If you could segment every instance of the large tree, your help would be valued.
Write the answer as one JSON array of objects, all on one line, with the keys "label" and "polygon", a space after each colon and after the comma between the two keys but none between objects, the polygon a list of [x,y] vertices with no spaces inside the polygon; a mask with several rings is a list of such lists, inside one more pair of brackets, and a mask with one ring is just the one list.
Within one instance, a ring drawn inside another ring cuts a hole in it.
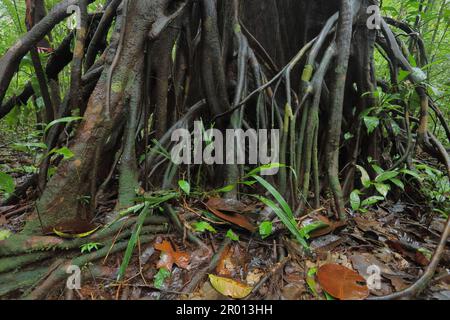
[{"label": "large tree", "polygon": [[[35,213],[20,236],[9,238],[0,256],[22,253],[26,237],[40,233],[42,228],[73,219],[85,220],[94,216],[100,202],[117,193],[115,212],[134,204],[137,188],[142,187],[147,191],[173,187],[177,176],[192,176],[202,170],[200,183],[206,188],[235,183],[244,172],[240,165],[220,165],[204,170],[199,166],[175,166],[157,150],[171,148],[170,134],[176,128],[192,128],[194,119],[202,119],[206,125],[223,130],[230,128],[280,129],[280,162],[287,165],[271,180],[299,216],[311,208],[319,208],[322,199],[332,199],[332,209],[339,219],[345,219],[349,195],[358,185],[356,165],[365,163],[369,157],[389,169],[403,167],[419,147],[441,160],[450,172],[449,158],[441,143],[426,129],[429,109],[439,113],[421,82],[419,70],[410,65],[406,46],[394,34],[390,26],[410,30],[410,26],[392,19],[378,19],[367,7],[379,4],[370,0],[198,0],[109,0],[100,14],[88,14],[88,0],[66,0],[60,2],[27,32],[0,60],[0,115],[4,116],[14,105],[22,103],[34,94],[30,84],[22,94],[2,103],[11,81],[25,55],[59,23],[67,17],[67,7],[77,5],[80,9],[80,25],[54,52],[55,59],[50,59],[40,80],[41,93],[48,92],[51,81],[57,81],[59,72],[70,62],[71,72],[70,88],[58,106],[47,107],[49,120],[70,116],[76,109],[84,119],[78,125],[70,122],[67,129],[74,131],[68,146],[75,156],[63,162],[60,157],[46,158],[32,183],[40,185]],[[387,93],[398,92],[398,70],[405,70],[421,101],[420,114],[411,116],[407,102],[399,98],[397,102],[404,110],[384,110],[383,118],[396,120],[404,135],[400,137],[392,137],[392,122],[386,120],[368,133],[361,117],[380,107],[377,86]],[[59,123],[46,132],[45,138],[49,151],[64,144],[66,140],[62,133],[66,123]],[[378,79],[374,61],[375,45],[382,52],[390,69],[390,79]],[[426,64],[426,54],[420,41],[415,40],[411,49],[419,58],[417,62]],[[183,231],[178,217],[169,204],[164,207],[173,223]],[[57,166],[57,172],[47,181],[49,165]],[[76,45],[71,53],[70,42],[74,36]],[[227,197],[239,197],[235,188]],[[443,236],[445,240],[449,231],[448,225]],[[200,245],[195,236],[189,238]],[[112,37],[106,36],[113,27]]]}]

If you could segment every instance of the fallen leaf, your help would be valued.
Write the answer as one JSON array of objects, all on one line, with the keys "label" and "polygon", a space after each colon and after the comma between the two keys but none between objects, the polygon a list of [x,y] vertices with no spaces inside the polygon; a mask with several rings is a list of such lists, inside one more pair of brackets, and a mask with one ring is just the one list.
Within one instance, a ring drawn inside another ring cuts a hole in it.
[{"label": "fallen leaf", "polygon": [[220,293],[223,295],[228,296],[235,299],[240,299],[244,298],[250,294],[253,288],[249,286],[242,283],[229,278],[219,277],[209,273],[209,278],[212,286]]},{"label": "fallen leaf", "polygon": [[327,264],[320,267],[317,273],[318,281],[322,288],[331,295],[336,298],[343,300],[359,300],[364,299],[370,294],[364,278],[354,271],[338,264]]},{"label": "fallen leaf", "polygon": [[427,266],[430,262],[428,258],[421,252],[415,248],[397,240],[387,240],[386,243],[390,248],[396,251],[401,254],[401,255],[410,259],[422,266]]},{"label": "fallen leaf", "polygon": [[170,272],[174,263],[180,268],[187,269],[189,263],[190,257],[187,252],[178,251],[174,249],[169,241],[165,240],[163,242],[155,244],[154,248],[162,252],[160,260],[157,264],[157,268],[161,268],[166,267]]},{"label": "fallen leaf", "polygon": [[245,216],[238,214],[234,213],[226,214],[212,207],[209,207],[206,203],[206,207],[210,210],[209,211],[218,217],[224,220],[232,223],[250,231],[250,232],[254,232],[256,230],[256,226],[251,223]]},{"label": "fallen leaf", "polygon": [[310,245],[311,250],[312,250],[319,253],[325,252],[329,252],[330,251],[339,245],[343,242],[342,238],[338,236],[333,234],[329,234],[313,240]]},{"label": "fallen leaf", "polygon": [[306,286],[296,283],[288,283],[281,291],[281,295],[282,299],[287,300],[300,300],[306,292],[305,287]]},{"label": "fallen leaf", "polygon": [[254,211],[256,206],[252,205],[249,206],[237,200],[233,199],[227,199],[215,197],[211,198],[209,198],[208,202],[205,204],[209,207],[220,211],[223,211],[235,213],[240,213]]},{"label": "fallen leaf", "polygon": [[256,285],[261,279],[264,275],[264,273],[262,270],[255,268],[248,272],[246,276],[246,283],[252,286]]},{"label": "fallen leaf", "polygon": [[332,221],[325,217],[321,215],[318,215],[317,218],[329,226],[315,230],[310,233],[309,234],[310,238],[316,238],[333,232],[347,225],[345,221]]},{"label": "fallen leaf", "polygon": [[221,256],[217,265],[216,270],[217,274],[221,275],[222,276],[231,276],[235,268],[235,265],[233,264],[232,257],[233,252],[232,247],[227,247],[223,252]]}]

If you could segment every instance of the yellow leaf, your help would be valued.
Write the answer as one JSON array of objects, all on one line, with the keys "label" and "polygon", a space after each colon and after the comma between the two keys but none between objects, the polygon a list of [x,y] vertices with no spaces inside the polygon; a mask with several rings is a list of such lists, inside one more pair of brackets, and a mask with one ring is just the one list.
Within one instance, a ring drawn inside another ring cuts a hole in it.
[{"label": "yellow leaf", "polygon": [[55,228],[53,228],[53,232],[60,237],[63,238],[71,239],[76,238],[83,238],[88,236],[92,234],[100,228],[101,226],[99,225],[94,229],[83,233],[75,234],[66,233],[61,231],[59,231]]},{"label": "yellow leaf", "polygon": [[253,288],[244,284],[228,278],[220,277],[216,276],[212,274],[209,274],[209,278],[212,285],[217,291],[223,295],[231,297],[231,298],[240,299],[244,298],[250,294]]}]

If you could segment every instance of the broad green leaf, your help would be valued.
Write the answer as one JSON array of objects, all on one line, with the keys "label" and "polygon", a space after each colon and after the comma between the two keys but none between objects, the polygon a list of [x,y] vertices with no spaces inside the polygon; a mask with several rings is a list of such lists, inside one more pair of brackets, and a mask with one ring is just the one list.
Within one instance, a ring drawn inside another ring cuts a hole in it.
[{"label": "broad green leaf", "polygon": [[387,184],[380,183],[376,183],[374,184],[377,191],[378,191],[385,199],[390,189],[390,186]]},{"label": "broad green leaf", "polygon": [[369,134],[373,132],[378,126],[380,121],[379,122],[379,118],[371,116],[364,116],[363,119],[366,127]]},{"label": "broad green leaf", "polygon": [[0,173],[0,189],[9,194],[13,193],[15,189],[15,185],[14,180],[11,176],[5,173],[1,172]]},{"label": "broad green leaf", "polygon": [[178,184],[182,191],[183,190],[188,196],[190,193],[190,186],[189,182],[188,182],[184,180],[180,180],[179,179]]},{"label": "broad green leaf", "polygon": [[396,178],[392,178],[391,180],[390,178],[390,181],[403,190],[404,190],[405,187],[402,181]]},{"label": "broad green leaf", "polygon": [[359,197],[360,191],[358,190],[353,190],[350,195],[350,203],[353,210],[357,210],[359,209],[361,205],[361,201],[360,196]]},{"label": "broad green leaf", "polygon": [[400,173],[396,171],[387,171],[383,173],[378,175],[375,179],[375,182],[383,182],[387,180],[389,180],[395,177]]},{"label": "broad green leaf", "polygon": [[416,172],[408,169],[404,169],[400,170],[400,172],[406,175],[409,175],[415,178],[420,181],[422,181],[422,178],[419,173]]},{"label": "broad green leaf", "polygon": [[77,116],[73,116],[69,117],[66,117],[58,119],[52,121],[45,127],[44,131],[45,133],[52,127],[57,124],[64,123],[69,123],[83,119],[83,117]]},{"label": "broad green leaf", "polygon": [[64,146],[64,147],[57,149],[53,149],[49,154],[49,155],[54,154],[62,155],[64,160],[66,160],[72,158],[74,155],[74,153],[68,148]]},{"label": "broad green leaf", "polygon": [[154,278],[154,287],[158,289],[162,289],[164,283],[167,278],[170,277],[171,273],[169,270],[163,267],[164,268],[160,268]]},{"label": "broad green leaf", "polygon": [[329,226],[325,223],[321,221],[316,221],[314,222],[302,227],[299,231],[303,238],[304,237],[305,239],[309,239],[309,233],[314,232],[312,231],[318,230]]},{"label": "broad green leaf", "polygon": [[232,240],[233,241],[239,241],[239,236],[235,233],[234,233],[232,229],[229,229],[226,234],[226,237]]},{"label": "broad green leaf", "polygon": [[362,166],[356,165],[357,169],[361,172],[361,179],[362,185],[366,188],[370,187],[371,181],[369,176],[367,172]]},{"label": "broad green leaf", "polygon": [[4,240],[10,237],[11,235],[11,231],[7,229],[2,229],[4,230],[0,230],[0,241]]},{"label": "broad green leaf", "polygon": [[272,234],[273,226],[272,222],[270,221],[263,221],[259,226],[259,234],[261,235],[262,239],[264,239],[268,237]]},{"label": "broad green leaf", "polygon": [[372,167],[377,174],[379,175],[385,172],[384,171],[380,166],[379,166],[375,164],[372,164]]},{"label": "broad green leaf", "polygon": [[307,283],[309,288],[316,298],[317,296],[318,298],[318,294],[316,289],[317,285],[315,280],[315,276],[317,272],[317,267],[312,267],[314,268],[310,268],[307,273],[306,280]]},{"label": "broad green leaf", "polygon": [[193,227],[196,232],[202,232],[209,231],[213,233],[215,233],[217,232],[208,222],[204,221],[201,221],[193,223]]},{"label": "broad green leaf", "polygon": [[231,184],[229,185],[227,185],[219,189],[215,190],[215,192],[220,193],[226,193],[232,191],[235,187],[235,185]]},{"label": "broad green leaf", "polygon": [[384,200],[384,198],[380,196],[372,196],[362,201],[361,206],[365,207],[368,206],[372,205],[380,201]]}]

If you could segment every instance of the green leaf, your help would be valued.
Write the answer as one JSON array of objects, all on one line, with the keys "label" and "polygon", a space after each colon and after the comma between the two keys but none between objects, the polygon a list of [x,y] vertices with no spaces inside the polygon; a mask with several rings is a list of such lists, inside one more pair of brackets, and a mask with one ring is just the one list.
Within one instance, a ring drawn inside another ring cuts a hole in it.
[{"label": "green leaf", "polygon": [[209,231],[213,233],[214,233],[218,232],[207,222],[205,221],[200,221],[192,224],[193,227],[196,232],[202,232]]},{"label": "green leaf", "polygon": [[220,193],[226,193],[232,191],[235,187],[235,185],[231,184],[229,185],[227,185],[219,189],[215,190],[215,192]]},{"label": "green leaf", "polygon": [[179,180],[178,183],[179,187],[188,195],[190,194],[190,186],[189,182],[188,182],[184,180]]},{"label": "green leaf", "polygon": [[49,155],[54,154],[62,155],[64,160],[66,160],[72,158],[74,155],[74,153],[68,148],[64,146],[64,147],[57,149],[53,149],[49,154]]},{"label": "green leaf", "polygon": [[392,178],[391,180],[390,178],[390,181],[403,190],[404,190],[405,187],[402,181],[396,178]]},{"label": "green leaf", "polygon": [[277,190],[268,182],[264,179],[259,176],[255,175],[251,177],[255,179],[268,190],[281,206],[283,210],[286,214],[289,219],[294,219],[293,214],[291,209],[285,200]]},{"label": "green leaf", "polygon": [[5,230],[0,230],[0,241],[4,240],[10,237],[11,235],[11,231],[7,229],[3,229]]},{"label": "green leaf", "polygon": [[359,190],[353,190],[350,195],[350,202],[352,209],[356,211],[357,210],[359,209],[361,205],[360,192]]},{"label": "green leaf", "polygon": [[160,268],[154,278],[154,287],[158,289],[162,289],[164,283],[167,278],[170,277],[171,273],[168,269],[164,268]]},{"label": "green leaf", "polygon": [[422,181],[422,178],[419,173],[416,172],[411,170],[406,169],[402,169],[401,171],[400,169],[400,172],[406,175],[409,175],[415,178],[420,181]]},{"label": "green leaf", "polygon": [[308,270],[306,278],[306,281],[310,290],[311,290],[314,295],[314,296],[318,297],[318,294],[316,288],[315,274],[317,273],[317,267],[313,267]]},{"label": "green leaf", "polygon": [[328,226],[329,225],[321,221],[317,221],[312,223],[311,223],[303,227],[299,230],[300,234],[306,239],[309,239],[309,233],[310,233],[316,230],[324,228]]},{"label": "green leaf", "polygon": [[370,177],[369,176],[366,170],[362,167],[358,165],[356,165],[357,169],[361,172],[361,179],[362,185],[366,188],[370,187],[371,183]]},{"label": "green leaf", "polygon": [[245,177],[251,177],[257,174],[266,170],[269,170],[277,168],[281,168],[286,167],[286,165],[279,163],[269,163],[256,168],[250,171]]},{"label": "green leaf", "polygon": [[44,130],[44,134],[45,133],[52,127],[57,124],[62,123],[69,123],[83,119],[83,117],[77,116],[73,116],[69,117],[66,117],[54,120],[48,124]]},{"label": "green leaf", "polygon": [[279,217],[281,221],[295,237],[298,242],[305,248],[309,251],[309,246],[305,240],[300,233],[293,218],[289,218],[287,214],[281,209],[271,200],[261,196],[254,196],[257,198],[263,203],[268,206],[274,210],[275,214]]},{"label": "green leaf", "polygon": [[9,175],[5,173],[1,172],[0,173],[0,189],[9,194],[13,193],[15,189],[15,183],[13,178]]},{"label": "green leaf", "polygon": [[377,174],[379,175],[385,172],[384,171],[380,166],[379,166],[375,164],[372,164],[372,167]]},{"label": "green leaf", "polygon": [[347,140],[348,140],[354,137],[354,135],[349,132],[348,132],[344,134],[344,139]]},{"label": "green leaf", "polygon": [[380,183],[376,183],[374,184],[377,191],[378,191],[385,199],[390,189],[390,186],[387,184]]},{"label": "green leaf", "polygon": [[47,145],[45,143],[39,142],[28,142],[26,143],[14,143],[12,146],[13,149],[25,152],[27,152],[34,149],[47,149]]},{"label": "green leaf", "polygon": [[270,221],[263,221],[259,226],[259,234],[261,235],[262,239],[264,239],[268,237],[272,234],[273,226],[272,222]]},{"label": "green leaf", "polygon": [[379,118],[371,116],[364,116],[363,119],[366,127],[369,134],[373,132],[378,126],[380,121],[379,122]]},{"label": "green leaf", "polygon": [[232,240],[233,241],[239,241],[239,237],[238,235],[234,233],[232,229],[229,229],[226,234],[226,237]]},{"label": "green leaf", "polygon": [[375,179],[375,182],[383,182],[387,180],[389,180],[395,177],[400,173],[396,171],[387,171],[383,173],[378,175]]},{"label": "green leaf", "polygon": [[363,201],[362,200],[361,206],[366,207],[374,204],[382,200],[384,200],[384,198],[380,196],[373,196],[368,198]]},{"label": "green leaf", "polygon": [[119,272],[117,278],[118,281],[122,280],[130,261],[133,252],[139,237],[140,232],[148,213],[149,213],[148,204],[146,204],[144,208],[141,212],[134,227],[133,231],[127,246],[122,263],[119,269]]}]

